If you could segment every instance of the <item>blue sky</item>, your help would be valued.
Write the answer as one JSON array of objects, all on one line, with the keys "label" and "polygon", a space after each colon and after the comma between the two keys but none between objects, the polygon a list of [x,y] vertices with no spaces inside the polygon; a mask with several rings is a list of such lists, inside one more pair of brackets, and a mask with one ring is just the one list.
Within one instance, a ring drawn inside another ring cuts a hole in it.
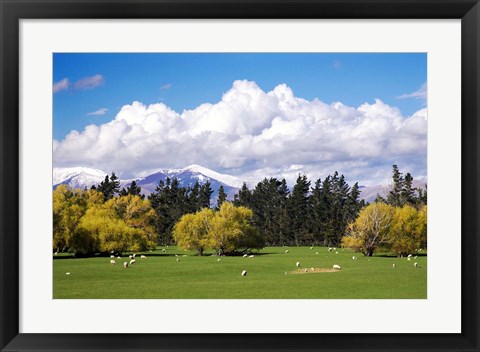
[{"label": "blue sky", "polygon": [[[151,104],[161,103],[181,116],[185,109],[195,111],[195,118],[200,119],[198,107],[203,104],[219,104],[226,92],[233,91],[241,99],[242,94],[253,94],[273,92],[276,87],[283,84],[292,92],[294,98],[312,102],[315,98],[328,105],[338,101],[366,117],[372,114],[359,107],[367,103],[370,110],[378,111],[379,107],[375,99],[380,99],[381,103],[396,111],[387,120],[400,113],[402,121],[426,107],[427,56],[423,53],[371,54],[255,53],[217,54],[125,54],[55,53],[53,59],[53,133],[56,145],[64,146],[64,138],[74,129],[88,141],[85,126],[92,125],[100,128],[116,118],[122,108],[138,101],[147,107]],[[209,165],[220,171],[243,174],[265,167],[272,169],[281,168],[277,163],[261,165],[261,155],[252,160],[246,155],[235,155],[239,162],[218,161]],[[54,158],[56,166],[70,166],[81,163],[85,166],[96,166],[101,169],[106,157],[95,160],[90,157],[80,158],[76,155],[69,159],[66,147],[58,149],[59,158]],[[250,137],[260,137],[261,131],[270,126],[277,113],[292,124],[293,116],[283,110],[272,115],[270,120],[261,125],[261,130],[250,131]],[[139,165],[134,169],[123,166],[125,174],[132,175],[154,166],[166,158],[159,158],[154,164]],[[419,156],[409,150],[409,158],[395,150],[394,157],[386,158],[404,160],[405,165]],[[357,161],[366,160],[363,156],[349,152],[336,160],[353,158]],[[322,116],[328,121],[325,110],[315,110],[314,104],[301,113],[314,109],[318,120]],[[425,148],[420,153],[425,161],[418,172],[426,176],[426,133]],[[244,130],[230,130],[226,133],[241,135],[243,144],[247,143]],[[241,118],[255,107],[249,106],[239,110],[237,118]],[[305,164],[305,157],[301,157],[287,166]],[[383,157],[368,161],[369,166],[381,164]],[[154,111],[156,117],[162,121],[166,118],[163,112]],[[233,84],[237,81],[253,82],[255,86]],[[157,167],[174,166],[172,160],[166,160],[164,164]],[[130,118],[128,124],[131,137],[131,127],[137,123]],[[332,159],[325,150],[323,161]],[[199,164],[205,164],[201,159],[189,158]],[[358,136],[361,130],[358,125],[353,135]],[[341,123],[358,122],[358,115],[356,120],[346,120]],[[76,146],[81,146],[83,141],[75,139]],[[200,129],[189,125],[187,129],[191,131]],[[138,111],[137,115],[144,113],[138,106],[134,106]],[[71,134],[69,149],[74,145]],[[267,110],[271,112],[277,108],[269,106]],[[137,150],[137,157],[146,157]],[[228,103],[222,102],[216,111]],[[411,138],[418,142],[417,137],[412,134]],[[404,137],[399,144],[407,143]],[[230,114],[233,104],[225,114]],[[83,154],[81,148],[75,152]],[[94,136],[100,137],[98,130]],[[247,170],[247,165],[253,169]]]}]

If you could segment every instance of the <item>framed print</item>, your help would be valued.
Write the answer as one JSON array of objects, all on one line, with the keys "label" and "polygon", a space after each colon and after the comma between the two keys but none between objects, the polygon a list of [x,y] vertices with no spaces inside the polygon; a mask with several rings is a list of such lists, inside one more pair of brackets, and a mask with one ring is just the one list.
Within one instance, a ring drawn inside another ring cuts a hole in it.
[{"label": "framed print", "polygon": [[45,350],[268,350],[427,350],[478,351],[478,233],[479,1],[324,1],[294,2],[188,1],[174,2],[2,1],[1,78],[1,292],[0,343],[2,351]]}]

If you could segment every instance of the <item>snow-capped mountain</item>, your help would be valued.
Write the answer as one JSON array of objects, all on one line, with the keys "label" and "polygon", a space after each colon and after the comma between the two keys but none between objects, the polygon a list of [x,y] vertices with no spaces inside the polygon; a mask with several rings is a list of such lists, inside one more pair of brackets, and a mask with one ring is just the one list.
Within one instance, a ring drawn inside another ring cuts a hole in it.
[{"label": "snow-capped mountain", "polygon": [[54,189],[61,184],[65,184],[73,188],[78,188],[82,189],[86,187],[89,188],[93,185],[99,184],[104,179],[107,174],[101,170],[83,167],[74,167],[72,168],[53,168],[53,185]]},{"label": "snow-capped mountain", "polygon": [[[222,184],[229,200],[232,200],[234,195],[242,187],[243,181],[234,176],[219,173],[204,167],[197,165],[191,165],[187,167],[179,169],[162,169],[144,177],[132,179],[120,180],[121,187],[127,187],[134,179],[145,195],[152,193],[158,185],[160,180],[166,181],[167,177],[171,179],[177,178],[182,187],[193,186],[197,180],[202,186],[208,179],[214,192],[211,197],[212,205],[216,203],[219,188]],[[97,185],[104,180],[107,173],[101,170],[83,167],[76,167],[72,168],[53,168],[53,186],[54,190],[59,184],[65,184],[73,188],[88,189],[93,185]],[[376,185],[374,186],[360,186],[360,199],[364,199],[368,202],[373,202],[379,193],[383,198],[387,196],[391,186],[389,185]],[[425,189],[426,180],[419,179],[415,179],[412,184],[414,188],[418,188]],[[248,186],[252,189],[252,184]]]},{"label": "snow-capped mountain", "polygon": [[[197,180],[201,185],[209,181],[214,192],[211,198],[213,203],[217,200],[218,190],[222,184],[227,195],[227,199],[233,199],[233,195],[239,190],[243,183],[241,180],[233,176],[222,174],[198,165],[192,165],[181,169],[163,169],[144,177],[126,180],[120,180],[121,187],[128,186],[134,179],[141,188],[143,193],[147,195],[154,191],[158,185],[160,180],[166,181],[167,177],[171,179],[177,178],[182,187],[193,186]],[[105,179],[106,173],[100,170],[81,167],[73,168],[53,168],[53,186],[54,190],[59,184],[65,184],[73,188],[87,189],[94,185],[98,184]]]}]

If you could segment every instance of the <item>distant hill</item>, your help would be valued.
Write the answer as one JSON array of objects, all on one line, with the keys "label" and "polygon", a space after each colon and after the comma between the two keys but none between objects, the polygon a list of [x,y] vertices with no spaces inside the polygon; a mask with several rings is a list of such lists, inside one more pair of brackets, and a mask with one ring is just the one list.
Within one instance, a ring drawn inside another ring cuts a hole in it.
[{"label": "distant hill", "polygon": [[[161,180],[165,181],[168,176],[172,180],[175,176],[179,181],[181,186],[185,187],[194,185],[197,180],[202,186],[208,179],[214,192],[211,198],[212,205],[216,203],[219,188],[222,184],[227,195],[227,199],[232,200],[235,193],[242,187],[243,181],[234,176],[219,173],[199,165],[191,165],[184,168],[176,169],[162,169],[144,177],[133,179],[124,180],[120,180],[121,187],[127,187],[134,179],[142,189],[143,194],[148,195],[155,190]],[[107,173],[101,170],[83,167],[76,167],[72,168],[53,168],[53,186],[54,190],[59,184],[65,184],[73,188],[88,189],[93,185],[96,185],[103,181]],[[370,202],[374,201],[378,193],[385,198],[390,190],[390,185],[376,185],[374,186],[360,186],[360,198]],[[413,187],[425,189],[426,180],[413,180]],[[248,186],[252,189],[252,184]]]}]

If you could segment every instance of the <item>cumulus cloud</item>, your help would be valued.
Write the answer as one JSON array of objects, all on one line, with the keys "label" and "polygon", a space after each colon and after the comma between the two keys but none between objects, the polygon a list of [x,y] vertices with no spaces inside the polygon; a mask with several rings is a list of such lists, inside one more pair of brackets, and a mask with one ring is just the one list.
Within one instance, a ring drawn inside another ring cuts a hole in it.
[{"label": "cumulus cloud", "polygon": [[87,113],[88,116],[98,116],[106,114],[106,112],[109,110],[106,108],[103,108],[99,109],[95,111]]},{"label": "cumulus cloud", "polygon": [[412,98],[426,101],[427,99],[427,83],[425,82],[417,91],[410,93],[397,96],[397,99],[408,99]]},{"label": "cumulus cloud", "polygon": [[68,90],[70,86],[70,82],[69,82],[68,78],[65,78],[53,84],[53,93],[56,93],[64,90]]},{"label": "cumulus cloud", "polygon": [[377,99],[357,107],[351,107],[338,102],[327,104],[318,99],[306,100],[295,96],[291,88],[282,83],[271,91],[265,92],[252,81],[239,80],[214,104],[203,104],[179,114],[162,103],[147,105],[137,102],[123,106],[114,119],[106,124],[88,126],[82,131],[71,131],[63,140],[54,142],[54,162],[56,166],[88,166],[106,170],[113,170],[125,177],[135,176],[149,170],[199,164],[217,171],[239,176],[246,181],[255,182],[262,178],[271,176],[284,177],[291,183],[300,172],[312,178],[324,177],[337,170],[350,180],[370,184],[382,183],[390,178],[392,163],[411,166],[407,171],[418,177],[426,175],[427,123],[427,110],[423,109],[410,116],[403,116],[400,110]]}]

